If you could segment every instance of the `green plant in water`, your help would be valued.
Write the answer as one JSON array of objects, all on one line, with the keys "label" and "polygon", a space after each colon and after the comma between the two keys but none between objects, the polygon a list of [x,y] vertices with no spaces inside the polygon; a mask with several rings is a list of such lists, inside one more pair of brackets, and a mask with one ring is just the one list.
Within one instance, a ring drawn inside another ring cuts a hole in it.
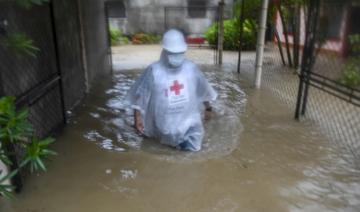
[{"label": "green plant in water", "polygon": [[[20,150],[26,152],[20,159],[19,168],[0,178],[0,194],[1,194],[7,197],[12,197],[11,192],[14,188],[13,186],[5,184],[4,183],[12,178],[19,173],[20,169],[28,166],[31,172],[41,170],[46,171],[46,167],[43,160],[52,155],[56,155],[55,152],[48,149],[49,145],[54,142],[53,138],[40,139],[34,136],[34,132],[31,125],[27,120],[28,116],[28,110],[24,109],[17,111],[15,105],[15,97],[1,97],[0,101],[0,158],[1,162],[8,166],[12,165],[12,162],[9,158],[9,156],[14,156],[16,152],[11,152],[7,146],[10,145],[15,145],[20,148]],[[4,174],[4,170],[0,170],[0,174]]]},{"label": "green plant in water", "polygon": [[26,34],[22,33],[11,33],[5,37],[1,40],[1,44],[13,52],[22,55],[28,55],[34,57],[36,57],[37,53],[41,50],[35,46],[33,40],[29,38]]},{"label": "green plant in water", "polygon": [[34,137],[27,147],[26,149],[27,151],[25,156],[25,160],[22,162],[26,164],[29,163],[29,167],[31,172],[33,172],[39,170],[46,171],[46,167],[43,161],[43,159],[49,157],[47,156],[55,155],[57,154],[53,151],[48,149],[48,146],[55,141],[53,138],[37,139],[39,138]]}]

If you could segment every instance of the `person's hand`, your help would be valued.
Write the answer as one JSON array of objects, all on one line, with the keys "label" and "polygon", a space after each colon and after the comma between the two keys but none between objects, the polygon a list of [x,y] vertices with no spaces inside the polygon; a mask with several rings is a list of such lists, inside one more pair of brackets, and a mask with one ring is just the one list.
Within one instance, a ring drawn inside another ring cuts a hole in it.
[{"label": "person's hand", "polygon": [[205,110],[204,115],[204,117],[205,121],[206,121],[210,120],[213,116],[213,112],[211,111]]},{"label": "person's hand", "polygon": [[134,122],[135,120],[134,126],[137,131],[142,134],[144,134],[144,128],[143,123],[141,119],[141,116],[139,111],[135,111],[134,114]]},{"label": "person's hand", "polygon": [[135,128],[139,133],[144,134],[144,127],[142,122],[140,118],[139,119],[135,119]]}]

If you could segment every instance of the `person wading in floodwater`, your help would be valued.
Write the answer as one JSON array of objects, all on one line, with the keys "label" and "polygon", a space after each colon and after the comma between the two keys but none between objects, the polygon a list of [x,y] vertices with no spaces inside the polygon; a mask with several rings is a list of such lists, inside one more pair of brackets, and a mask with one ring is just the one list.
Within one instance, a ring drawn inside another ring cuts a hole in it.
[{"label": "person wading in floodwater", "polygon": [[216,100],[217,94],[197,66],[192,62],[184,58],[187,47],[183,34],[179,30],[172,29],[163,34],[162,45],[163,49],[161,55],[160,60],[147,67],[145,71],[137,80],[132,87],[127,95],[126,100],[134,110],[134,114],[135,128],[141,133],[146,136],[160,139],[161,143],[175,147],[187,151],[200,151],[204,132],[201,116],[202,112],[205,108],[205,119],[210,118],[212,110],[210,102]]}]

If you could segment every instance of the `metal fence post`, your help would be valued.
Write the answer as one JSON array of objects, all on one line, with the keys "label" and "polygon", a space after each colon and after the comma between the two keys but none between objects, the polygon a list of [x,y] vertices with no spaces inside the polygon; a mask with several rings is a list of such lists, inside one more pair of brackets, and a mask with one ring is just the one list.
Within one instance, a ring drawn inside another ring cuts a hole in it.
[{"label": "metal fence post", "polygon": [[58,71],[59,81],[58,80],[59,85],[59,89],[61,101],[62,113],[63,119],[63,123],[66,124],[67,122],[66,112],[65,99],[65,95],[63,87],[63,74],[61,70],[60,60],[59,53],[57,35],[55,23],[55,20],[54,5],[53,1],[50,1],[48,5],[49,5],[50,13],[51,24],[54,46],[54,52],[56,59],[55,61],[57,70]]},{"label": "metal fence post", "polygon": [[255,73],[254,84],[256,88],[260,88],[261,83],[262,67],[263,60],[264,46],[265,40],[266,22],[267,18],[268,4],[269,0],[263,0],[262,5],[260,17],[260,22],[258,35],[257,40],[256,56],[255,69]]},{"label": "metal fence post", "polygon": [[316,39],[317,21],[318,23],[319,9],[320,4],[319,0],[310,0],[308,8],[308,15],[306,27],[306,32],[304,48],[303,56],[302,60],[300,76],[299,75],[300,80],[297,100],[295,114],[295,119],[300,119],[300,114],[304,116],[306,109],[308,96],[309,84],[309,79],[311,70],[313,66],[315,57],[314,56],[314,52]]},{"label": "metal fence post", "polygon": [[243,31],[244,15],[244,4],[245,0],[242,0],[241,3],[240,25],[239,42],[238,60],[237,68],[237,72],[240,73],[241,60],[241,56],[243,40]]},{"label": "metal fence post", "polygon": [[223,24],[224,18],[224,4],[225,6],[224,0],[221,0],[219,3],[219,22],[218,39],[218,64],[220,64],[221,66],[223,59],[223,51],[224,27],[224,22]]}]

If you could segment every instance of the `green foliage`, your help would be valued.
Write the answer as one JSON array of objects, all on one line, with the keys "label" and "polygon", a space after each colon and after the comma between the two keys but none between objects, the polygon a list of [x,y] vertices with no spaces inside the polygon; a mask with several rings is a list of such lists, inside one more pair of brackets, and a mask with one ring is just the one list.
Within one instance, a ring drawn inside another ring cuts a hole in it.
[{"label": "green foliage", "polygon": [[129,40],[126,36],[124,36],[120,30],[115,28],[110,27],[109,32],[110,32],[110,36],[111,44],[112,46],[119,45],[129,44],[130,41]]},{"label": "green foliage", "polygon": [[[260,14],[261,4],[262,0],[245,0],[244,5],[244,18],[254,20],[254,21],[258,19],[258,14]],[[237,22],[240,22],[242,0],[238,0],[234,3],[233,10],[233,15],[236,20],[237,18]]]},{"label": "green foliage", "polygon": [[28,55],[36,58],[36,54],[41,50],[32,44],[34,43],[32,39],[28,38],[27,34],[21,33],[11,33],[3,38],[0,42],[3,46],[7,48],[13,52],[20,55]]},{"label": "green foliage", "polygon": [[30,9],[32,6],[37,5],[41,5],[45,3],[49,2],[49,0],[15,0],[15,3],[19,6],[26,9]]},{"label": "green foliage", "polygon": [[0,140],[6,144],[8,144],[4,142],[9,142],[14,143],[17,141],[24,140],[26,137],[31,135],[32,131],[32,127],[27,120],[28,112],[26,109],[21,110],[17,113],[15,106],[15,97],[2,97],[0,100]]},{"label": "green foliage", "polygon": [[353,34],[349,36],[349,42],[351,46],[351,54],[354,56],[359,56],[360,52],[360,34]]},{"label": "green foliage", "polygon": [[[46,171],[46,167],[43,160],[52,155],[57,154],[47,148],[55,140],[51,138],[40,139],[33,136],[33,130],[31,124],[27,121],[28,115],[28,109],[16,110],[14,97],[9,97],[5,96],[5,97],[0,98],[0,160],[6,165],[11,165],[11,161],[9,159],[8,155],[15,155],[15,152],[11,152],[5,147],[8,145],[15,145],[25,152],[27,153],[20,158],[20,162],[19,169],[13,171],[5,176],[0,177],[0,194],[1,194],[7,197],[11,197],[11,191],[13,186],[4,184],[5,181],[10,179],[18,174],[19,170],[27,166],[29,167],[31,172],[41,170]],[[0,170],[0,174],[4,171]]]},{"label": "green foliage", "polygon": [[340,82],[346,85],[351,87],[355,87],[360,86],[360,34],[354,34],[349,36],[349,43],[351,47],[351,50],[350,57],[347,62],[346,62],[344,71],[340,79]]},{"label": "green foliage", "polygon": [[[240,37],[239,28],[237,23],[235,19],[224,20],[224,41],[223,46],[225,50],[235,50],[239,48],[240,42],[239,43]],[[249,19],[245,19],[243,27],[243,39],[242,48],[245,50],[255,49],[256,45],[256,24],[254,20]],[[216,23],[211,25],[205,33],[205,37],[208,42],[213,45],[216,45],[217,40],[218,28],[218,24]]]},{"label": "green foliage", "polygon": [[31,142],[27,147],[27,151],[25,157],[24,163],[26,164],[29,163],[30,171],[33,172],[39,170],[46,171],[46,168],[44,164],[43,159],[49,157],[47,156],[55,155],[57,154],[53,151],[49,150],[48,147],[50,144],[54,142],[54,138],[46,138],[42,140],[41,140],[37,138],[33,138]]},{"label": "green foliage", "polygon": [[[258,18],[258,15],[260,10],[261,0],[248,0],[244,2],[244,15],[243,31],[242,48],[245,50],[252,50],[256,48],[256,44],[257,26],[256,22]],[[241,12],[241,0],[239,0],[234,3],[233,10],[233,18],[228,20],[224,20],[224,41],[223,46],[225,50],[237,50],[240,46],[240,28],[241,20],[240,22]],[[205,37],[210,44],[216,45],[217,40],[218,28],[218,24],[216,23],[211,25],[205,33]]]},{"label": "green foliage", "polygon": [[340,82],[346,85],[351,87],[355,87],[360,85],[360,65],[359,58],[355,59],[352,59],[346,63],[345,69],[342,75]]},{"label": "green foliage", "polygon": [[[7,198],[13,198],[11,191],[15,189],[15,187],[11,185],[7,184],[5,184],[7,180],[11,179],[13,177],[17,174],[18,174],[18,170],[16,170],[5,176],[0,178],[0,195],[2,195],[6,197]],[[2,170],[0,170],[0,175],[2,174]]]},{"label": "green foliage", "polygon": [[160,42],[161,38],[159,35],[143,33],[138,33],[132,36],[132,43],[135,44],[156,44]]}]

